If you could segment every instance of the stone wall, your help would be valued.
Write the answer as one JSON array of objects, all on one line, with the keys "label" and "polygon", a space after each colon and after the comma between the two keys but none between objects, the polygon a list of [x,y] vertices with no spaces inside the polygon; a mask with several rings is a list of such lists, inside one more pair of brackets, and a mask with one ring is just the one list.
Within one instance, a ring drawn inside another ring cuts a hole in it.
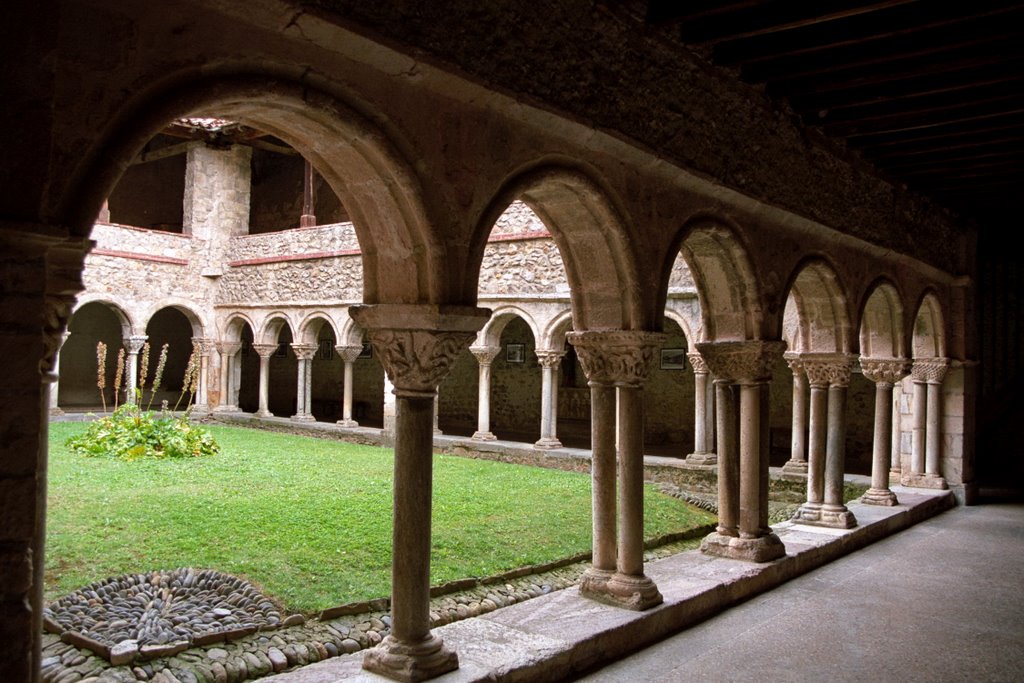
[{"label": "stone wall", "polygon": [[336,254],[340,252],[358,252],[360,248],[352,222],[339,223],[257,234],[231,237],[228,254],[229,262],[246,261],[301,255]]}]

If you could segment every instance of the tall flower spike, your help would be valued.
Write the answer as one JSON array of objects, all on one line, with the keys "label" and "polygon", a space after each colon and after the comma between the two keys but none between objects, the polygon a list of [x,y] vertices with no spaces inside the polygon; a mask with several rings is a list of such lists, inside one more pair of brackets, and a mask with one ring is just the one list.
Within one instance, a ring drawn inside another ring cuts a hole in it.
[{"label": "tall flower spike", "polygon": [[114,381],[114,409],[116,410],[124,376],[125,366],[125,350],[122,346],[119,350],[117,359],[117,363]]},{"label": "tall flower spike", "polygon": [[97,343],[97,387],[99,390],[104,414],[106,411],[105,397],[106,377],[106,369],[107,347],[105,343],[101,341]]}]

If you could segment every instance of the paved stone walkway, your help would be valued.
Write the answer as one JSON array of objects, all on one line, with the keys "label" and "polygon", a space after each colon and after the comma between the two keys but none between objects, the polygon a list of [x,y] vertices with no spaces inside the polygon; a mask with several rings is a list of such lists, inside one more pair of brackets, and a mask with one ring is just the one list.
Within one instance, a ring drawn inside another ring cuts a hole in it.
[{"label": "paved stone walkway", "polygon": [[1024,680],[1024,502],[956,508],[787,583],[696,626],[578,680],[590,683],[706,681],[725,682],[890,682],[1018,682]]}]

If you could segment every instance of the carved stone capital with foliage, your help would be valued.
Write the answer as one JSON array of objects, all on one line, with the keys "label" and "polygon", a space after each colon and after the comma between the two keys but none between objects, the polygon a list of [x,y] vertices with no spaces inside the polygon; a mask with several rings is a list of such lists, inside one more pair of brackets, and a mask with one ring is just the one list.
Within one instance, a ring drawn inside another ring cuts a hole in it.
[{"label": "carved stone capital with foliage", "polygon": [[908,374],[908,363],[906,359],[884,358],[860,358],[860,364],[865,377],[878,385],[892,387]]},{"label": "carved stone capital with foliage", "polygon": [[654,366],[656,355],[667,337],[660,332],[615,330],[611,331],[584,331],[567,333],[567,339],[575,348],[581,365],[589,381],[602,384],[614,384],[624,386],[641,386]]},{"label": "carved stone capital with foliage", "polygon": [[480,365],[489,366],[497,356],[501,349],[499,346],[471,346],[469,349]]},{"label": "carved stone capital with foliage", "polygon": [[399,396],[434,396],[438,385],[447,375],[456,357],[474,341],[477,332],[489,320],[490,310],[472,307],[407,304],[377,304],[379,305],[351,307],[350,314],[369,339],[395,388],[395,394]]},{"label": "carved stone capital with foliage", "polygon": [[833,387],[848,387],[851,378],[854,361],[854,355],[842,353],[814,353],[812,354],[803,354],[802,359],[804,369],[807,374],[810,386],[818,388]]},{"label": "carved stone capital with foliage", "polygon": [[694,373],[698,375],[703,374],[708,374],[709,370],[706,361],[700,353],[696,352],[690,352],[686,355],[693,369]]},{"label": "carved stone capital with foliage", "polygon": [[237,341],[235,342],[219,342],[217,345],[218,350],[223,357],[232,357],[242,348],[242,342]]},{"label": "carved stone capital with foliage", "polygon": [[315,344],[293,343],[292,342],[291,347],[297,359],[307,361],[312,360],[316,353],[319,347]]},{"label": "carved stone capital with foliage", "polygon": [[941,384],[948,370],[949,364],[949,360],[945,358],[932,358],[930,359],[915,359],[912,365],[911,374],[914,381],[932,384]]},{"label": "carved stone capital with foliage", "polygon": [[148,335],[133,335],[124,339],[124,345],[128,353],[133,355],[139,353],[148,340]]},{"label": "carved stone capital with foliage", "polygon": [[252,347],[261,358],[268,358],[278,350],[279,346],[278,344],[253,343]]},{"label": "carved stone capital with foliage", "polygon": [[803,358],[801,354],[793,352],[787,352],[783,354],[783,358],[794,376],[798,376],[804,374],[805,370],[803,362]]},{"label": "carved stone capital with foliage", "polygon": [[535,353],[538,359],[539,364],[544,368],[554,369],[558,367],[565,354],[565,351],[545,350],[536,350]]},{"label": "carved stone capital with foliage", "polygon": [[765,382],[770,380],[773,366],[781,358],[786,345],[783,341],[736,341],[734,342],[706,342],[697,344],[698,351],[704,358],[711,372],[716,379],[734,382]]}]

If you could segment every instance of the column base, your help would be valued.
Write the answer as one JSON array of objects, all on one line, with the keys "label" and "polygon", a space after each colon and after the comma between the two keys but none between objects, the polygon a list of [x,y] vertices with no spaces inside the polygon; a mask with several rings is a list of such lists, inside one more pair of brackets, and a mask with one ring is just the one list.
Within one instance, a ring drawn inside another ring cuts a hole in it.
[{"label": "column base", "polygon": [[902,470],[898,467],[890,469],[889,475],[889,480],[890,484],[900,484],[902,477]]},{"label": "column base", "polygon": [[473,433],[471,438],[474,440],[489,441],[496,440],[496,436],[492,432],[486,431],[477,431]]},{"label": "column base", "polygon": [[899,504],[897,497],[891,490],[887,489],[869,488],[861,498],[862,503],[871,505],[888,506],[894,506]]},{"label": "column base", "polygon": [[832,528],[847,529],[857,526],[856,517],[844,506],[825,505],[807,502],[803,504],[792,517],[791,521],[802,524]]},{"label": "column base", "polygon": [[268,410],[258,410],[253,414],[257,417],[262,418],[266,418],[273,417],[273,413]]},{"label": "column base", "polygon": [[354,420],[343,420],[345,419],[336,421],[336,425],[346,428],[355,428],[359,427],[359,423]]},{"label": "column base", "polygon": [[363,658],[362,669],[405,683],[414,683],[431,679],[454,670],[458,669],[458,658],[456,653],[445,646],[440,638],[429,633],[423,641],[411,644],[400,641],[390,635],[386,636],[380,645],[368,651]]},{"label": "column base", "polygon": [[806,475],[808,471],[808,462],[805,460],[793,460],[791,459],[784,464],[781,471],[786,474],[793,474]]},{"label": "column base", "polygon": [[663,603],[663,597],[652,580],[644,575],[630,575],[604,570],[598,570],[591,568],[586,571],[580,585],[580,595],[601,603],[636,611],[642,611]]},{"label": "column base", "polygon": [[926,473],[922,474],[918,473],[910,473],[902,476],[900,482],[904,486],[919,488],[938,489],[943,490],[948,489],[947,481],[939,475]]},{"label": "column base", "polygon": [[703,539],[701,546],[701,552],[708,555],[744,561],[761,563],[775,560],[785,556],[785,546],[776,534],[771,532],[755,538],[742,538],[734,536],[724,535],[718,532],[713,532]]},{"label": "column base", "polygon": [[65,415],[65,411],[58,407],[54,407],[49,409],[49,415],[57,417]]},{"label": "column base", "polygon": [[695,452],[687,455],[685,459],[685,462],[690,465],[706,466],[717,465],[718,462],[717,453],[711,452]]},{"label": "column base", "polygon": [[221,405],[214,408],[212,412],[217,413],[224,413],[241,412],[237,405]]},{"label": "column base", "polygon": [[564,445],[556,438],[550,437],[546,437],[536,441],[533,448],[544,450],[550,450],[560,448]]},{"label": "column base", "polygon": [[310,414],[295,414],[290,419],[294,421],[305,422],[311,422],[316,421],[314,416]]}]

